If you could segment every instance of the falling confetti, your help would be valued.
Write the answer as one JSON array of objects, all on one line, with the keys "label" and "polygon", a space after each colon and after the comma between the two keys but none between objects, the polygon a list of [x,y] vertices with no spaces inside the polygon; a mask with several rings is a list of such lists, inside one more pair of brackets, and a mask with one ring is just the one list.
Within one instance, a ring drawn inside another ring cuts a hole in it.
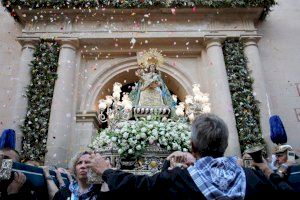
[{"label": "falling confetti", "polygon": [[176,13],[176,9],[175,8],[171,8],[171,11],[174,16]]}]

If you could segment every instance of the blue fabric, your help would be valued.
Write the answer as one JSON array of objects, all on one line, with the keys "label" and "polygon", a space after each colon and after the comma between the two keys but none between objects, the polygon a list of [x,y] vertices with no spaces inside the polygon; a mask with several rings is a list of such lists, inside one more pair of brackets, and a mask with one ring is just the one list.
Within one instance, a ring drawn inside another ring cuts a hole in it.
[{"label": "blue fabric", "polygon": [[287,142],[287,135],[283,124],[279,116],[277,115],[273,115],[275,116],[271,116],[269,120],[270,126],[270,136],[273,143],[278,144],[283,144]]},{"label": "blue fabric", "polygon": [[196,161],[196,163],[188,168],[188,171],[198,188],[208,200],[214,199],[223,200],[235,199],[234,200],[244,199],[246,190],[246,179],[245,174],[241,166],[237,164],[237,157],[223,157],[217,158],[209,157],[205,157]]},{"label": "blue fabric", "polygon": [[78,182],[74,181],[69,185],[69,188],[72,194],[71,195],[71,200],[80,200],[78,199],[85,200],[92,200],[96,199],[96,196],[92,196],[93,194],[92,195],[94,188],[95,190],[95,185],[92,184],[89,188],[87,192],[82,194],[81,195],[80,190]]},{"label": "blue fabric", "polygon": [[2,133],[2,134],[0,138],[0,149],[6,148],[15,149],[15,131],[12,129],[5,129]]},{"label": "blue fabric", "polygon": [[[13,171],[21,171],[26,177],[27,182],[32,186],[35,188],[42,188],[46,187],[46,181],[43,174],[43,169],[39,167],[23,164],[24,163],[13,162],[13,167],[12,165]],[[63,173],[62,172],[62,177],[66,185],[69,185],[69,181],[67,177],[67,174]],[[50,174],[53,178],[57,186],[58,184],[58,182],[56,178],[56,174],[54,171],[50,170]]]}]

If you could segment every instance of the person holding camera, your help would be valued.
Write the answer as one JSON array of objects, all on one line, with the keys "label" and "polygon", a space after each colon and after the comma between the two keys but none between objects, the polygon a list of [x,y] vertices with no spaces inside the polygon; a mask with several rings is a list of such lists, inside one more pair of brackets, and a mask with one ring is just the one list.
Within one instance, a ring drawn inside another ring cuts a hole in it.
[{"label": "person holding camera", "polygon": [[[25,199],[32,200],[38,198],[29,190],[29,186],[26,182],[26,176],[21,172],[13,172],[10,179],[8,180],[0,180],[0,200],[17,200],[21,200]],[[0,165],[2,162],[2,160],[6,159],[10,159],[15,162],[19,162],[20,156],[18,152],[14,149],[5,147],[7,148],[0,149]]]}]

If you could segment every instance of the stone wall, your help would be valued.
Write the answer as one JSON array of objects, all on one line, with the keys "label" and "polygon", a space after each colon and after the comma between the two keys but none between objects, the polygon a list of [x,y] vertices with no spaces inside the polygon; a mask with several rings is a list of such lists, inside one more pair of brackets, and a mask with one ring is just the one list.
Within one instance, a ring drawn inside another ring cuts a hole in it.
[{"label": "stone wall", "polygon": [[14,20],[1,4],[0,5],[0,63],[0,130],[1,134],[3,129],[10,128],[15,128],[15,124],[12,119],[12,115],[16,90],[15,86],[18,80],[17,75],[18,71],[21,52],[21,45],[15,40],[21,33],[21,26],[17,23]]},{"label": "stone wall", "polygon": [[288,135],[288,143],[300,151],[300,71],[300,55],[300,40],[299,36],[300,30],[299,22],[300,12],[300,1],[288,0],[281,0],[279,3],[265,20],[259,24],[259,32],[264,36],[259,43],[259,47],[267,91],[270,103],[270,115],[279,115],[284,123],[286,131]]}]

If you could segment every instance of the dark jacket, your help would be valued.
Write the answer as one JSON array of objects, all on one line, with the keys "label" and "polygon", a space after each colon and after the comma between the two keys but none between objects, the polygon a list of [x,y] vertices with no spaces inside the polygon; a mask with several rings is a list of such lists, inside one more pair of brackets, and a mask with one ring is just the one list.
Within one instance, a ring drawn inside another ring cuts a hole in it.
[{"label": "dark jacket", "polygon": [[48,197],[48,195],[46,191],[45,192],[33,190],[34,189],[30,184],[28,181],[26,181],[19,191],[18,193],[8,195],[7,193],[7,189],[13,180],[14,177],[13,174],[9,180],[1,180],[0,183],[0,200],[35,200],[44,199]]},{"label": "dark jacket", "polygon": [[[103,180],[108,184],[111,193],[119,197],[135,199],[152,199],[156,200],[163,199],[165,200],[170,199],[174,200],[176,199],[180,200],[187,199],[195,199],[200,200],[205,198],[194,182],[189,173],[186,169],[174,168],[175,169],[163,171],[152,176],[142,175],[135,175],[118,170],[107,169],[102,176]],[[252,199],[257,200],[266,197],[276,199],[284,197],[293,198],[293,191],[286,182],[282,179],[279,180],[276,175],[272,175],[269,180],[265,177],[261,171],[248,168],[243,168],[246,176],[246,194],[245,199],[250,200]]]},{"label": "dark jacket", "polygon": [[102,176],[103,180],[107,183],[112,194],[125,198],[142,199],[155,199],[153,200],[164,199],[164,200],[171,199],[173,200],[178,199],[195,199],[200,200],[205,198],[201,192],[200,192],[186,169],[181,169],[177,167],[171,170],[164,171],[156,174],[152,176],[142,175],[136,175],[118,170],[109,169],[104,172]]},{"label": "dark jacket", "polygon": [[[66,200],[71,197],[71,192],[68,187],[64,187],[60,188],[58,192],[55,195],[53,199],[54,200]],[[101,191],[101,185],[96,185],[96,187],[88,194],[89,198],[87,199],[101,199],[101,194],[100,189]],[[83,200],[87,198],[82,199],[84,198],[79,197],[79,200]]]}]

